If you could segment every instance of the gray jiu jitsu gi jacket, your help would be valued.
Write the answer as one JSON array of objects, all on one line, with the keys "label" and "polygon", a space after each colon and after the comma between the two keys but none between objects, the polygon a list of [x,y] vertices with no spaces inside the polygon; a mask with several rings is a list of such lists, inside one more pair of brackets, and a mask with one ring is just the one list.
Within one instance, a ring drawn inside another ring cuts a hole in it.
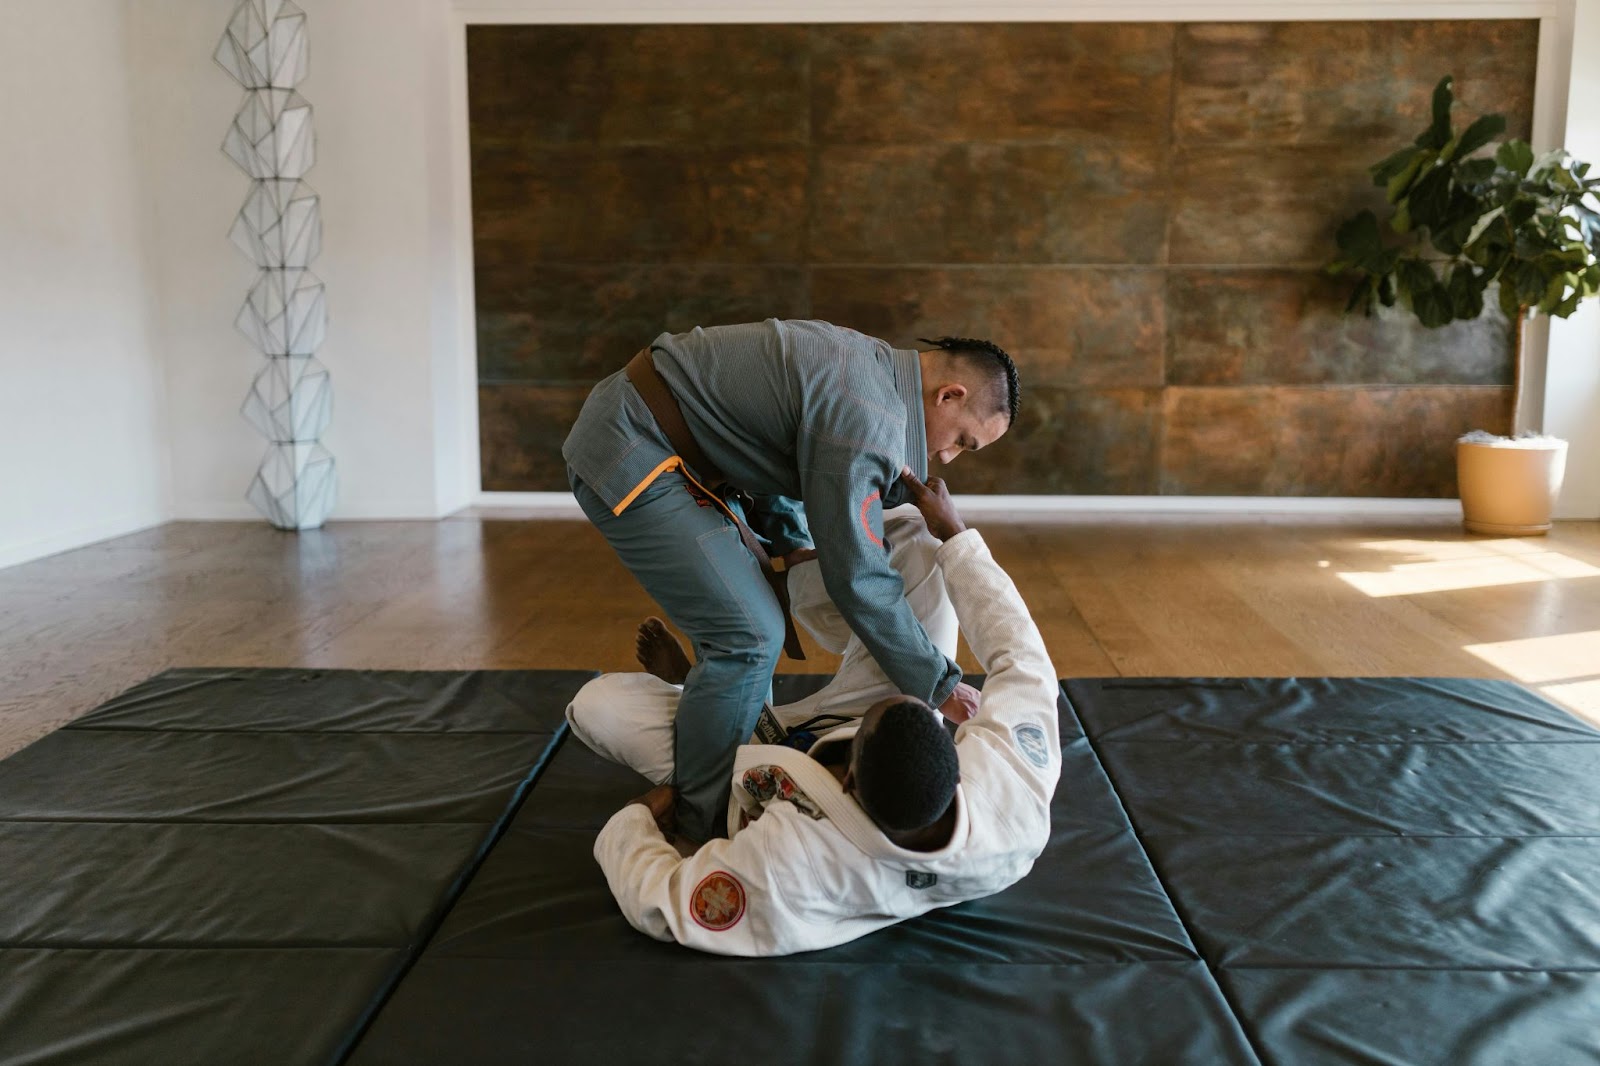
[{"label": "gray jiu jitsu gi jacket", "polygon": [[[907,501],[899,476],[903,466],[925,478],[927,461],[919,359],[915,350],[896,350],[883,341],[823,321],[770,321],[661,335],[652,343],[655,364],[678,400],[690,430],[707,457],[738,487],[770,500],[751,523],[782,552],[814,541],[828,594],[886,674],[904,692],[939,706],[960,682],[961,670],[934,647],[904,600],[901,579],[890,566],[882,535],[882,510]],[[661,474],[681,464],[632,383],[621,370],[594,387],[562,449],[573,472],[618,515]]]}]

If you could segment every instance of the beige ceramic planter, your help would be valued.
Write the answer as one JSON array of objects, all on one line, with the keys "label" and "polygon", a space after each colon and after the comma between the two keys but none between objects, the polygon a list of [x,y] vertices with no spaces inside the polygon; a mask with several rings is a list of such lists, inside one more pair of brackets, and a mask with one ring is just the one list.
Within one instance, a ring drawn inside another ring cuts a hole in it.
[{"label": "beige ceramic planter", "polygon": [[1458,482],[1465,526],[1468,532],[1506,536],[1540,535],[1549,531],[1553,510],[1562,486],[1568,442],[1548,438],[1487,443],[1461,441],[1457,443]]}]

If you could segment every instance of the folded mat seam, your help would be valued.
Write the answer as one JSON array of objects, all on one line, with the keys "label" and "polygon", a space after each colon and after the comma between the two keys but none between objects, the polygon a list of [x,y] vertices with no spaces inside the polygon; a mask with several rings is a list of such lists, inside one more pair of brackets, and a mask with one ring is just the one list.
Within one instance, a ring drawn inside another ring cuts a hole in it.
[{"label": "folded mat seam", "polygon": [[569,727],[564,721],[558,728],[471,859],[448,888],[441,902],[422,927],[421,933],[358,1018],[332,1060],[336,1066],[347,1062],[380,1012],[432,941],[484,862],[503,836],[540,778],[569,735]]},{"label": "folded mat seam", "polygon": [[1258,1063],[1264,1064],[1270,1061],[1263,1053],[1255,1034],[1245,1022],[1239,1006],[1232,998],[1217,976],[1217,966],[1205,954],[1194,934],[1189,917],[1170,891],[1155,860],[1145,845],[1139,830],[1094,737],[1072,700],[1064,678],[1058,682],[1062,701],[1073,715],[1084,738],[1145,860],[1155,874],[1163,895],[1167,900],[1204,968],[1217,994],[1229,1012],[1240,1036]]}]

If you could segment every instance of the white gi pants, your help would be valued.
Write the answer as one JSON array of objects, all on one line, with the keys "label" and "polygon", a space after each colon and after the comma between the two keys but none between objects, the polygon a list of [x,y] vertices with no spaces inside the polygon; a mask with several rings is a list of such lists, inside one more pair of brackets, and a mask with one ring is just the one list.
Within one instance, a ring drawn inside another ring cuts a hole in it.
[{"label": "white gi pants", "polygon": [[[583,686],[565,712],[572,731],[597,753],[635,770],[657,785],[672,781],[674,764],[674,722],[681,688],[645,672],[604,674]],[[849,720],[858,718],[877,701],[899,694],[827,596],[817,562],[799,564],[789,572],[788,585],[793,616],[825,650],[844,656],[838,671],[823,689],[798,701],[772,708],[780,723],[789,729],[823,715]],[[907,505],[884,513],[884,532],[892,566],[902,577],[907,601],[936,648],[953,660],[957,651],[958,623],[935,558],[940,543],[928,533],[919,512]],[[819,733],[848,722],[828,719],[816,726]]]}]

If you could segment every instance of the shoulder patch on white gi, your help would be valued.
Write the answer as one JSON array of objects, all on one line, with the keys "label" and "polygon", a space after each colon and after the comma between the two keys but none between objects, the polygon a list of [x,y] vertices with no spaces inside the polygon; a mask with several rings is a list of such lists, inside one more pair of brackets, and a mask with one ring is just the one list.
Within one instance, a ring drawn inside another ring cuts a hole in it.
[{"label": "shoulder patch on white gi", "polygon": [[1049,753],[1043,730],[1035,725],[1020,725],[1013,730],[1016,745],[1019,750],[1030,762],[1041,768],[1048,767]]},{"label": "shoulder patch on white gi", "polygon": [[691,912],[697,924],[711,931],[718,932],[727,930],[737,924],[745,910],[745,892],[741,883],[729,873],[722,871],[715,871],[703,879],[696,887],[691,898]]},{"label": "shoulder patch on white gi", "polygon": [[937,882],[937,875],[930,872],[907,870],[906,875],[906,883],[909,888],[921,890],[934,886]]},{"label": "shoulder patch on white gi", "polygon": [[741,778],[741,785],[752,798],[763,804],[777,800],[787,800],[813,819],[823,819],[827,814],[798,786],[781,766],[769,764],[748,769]]}]

